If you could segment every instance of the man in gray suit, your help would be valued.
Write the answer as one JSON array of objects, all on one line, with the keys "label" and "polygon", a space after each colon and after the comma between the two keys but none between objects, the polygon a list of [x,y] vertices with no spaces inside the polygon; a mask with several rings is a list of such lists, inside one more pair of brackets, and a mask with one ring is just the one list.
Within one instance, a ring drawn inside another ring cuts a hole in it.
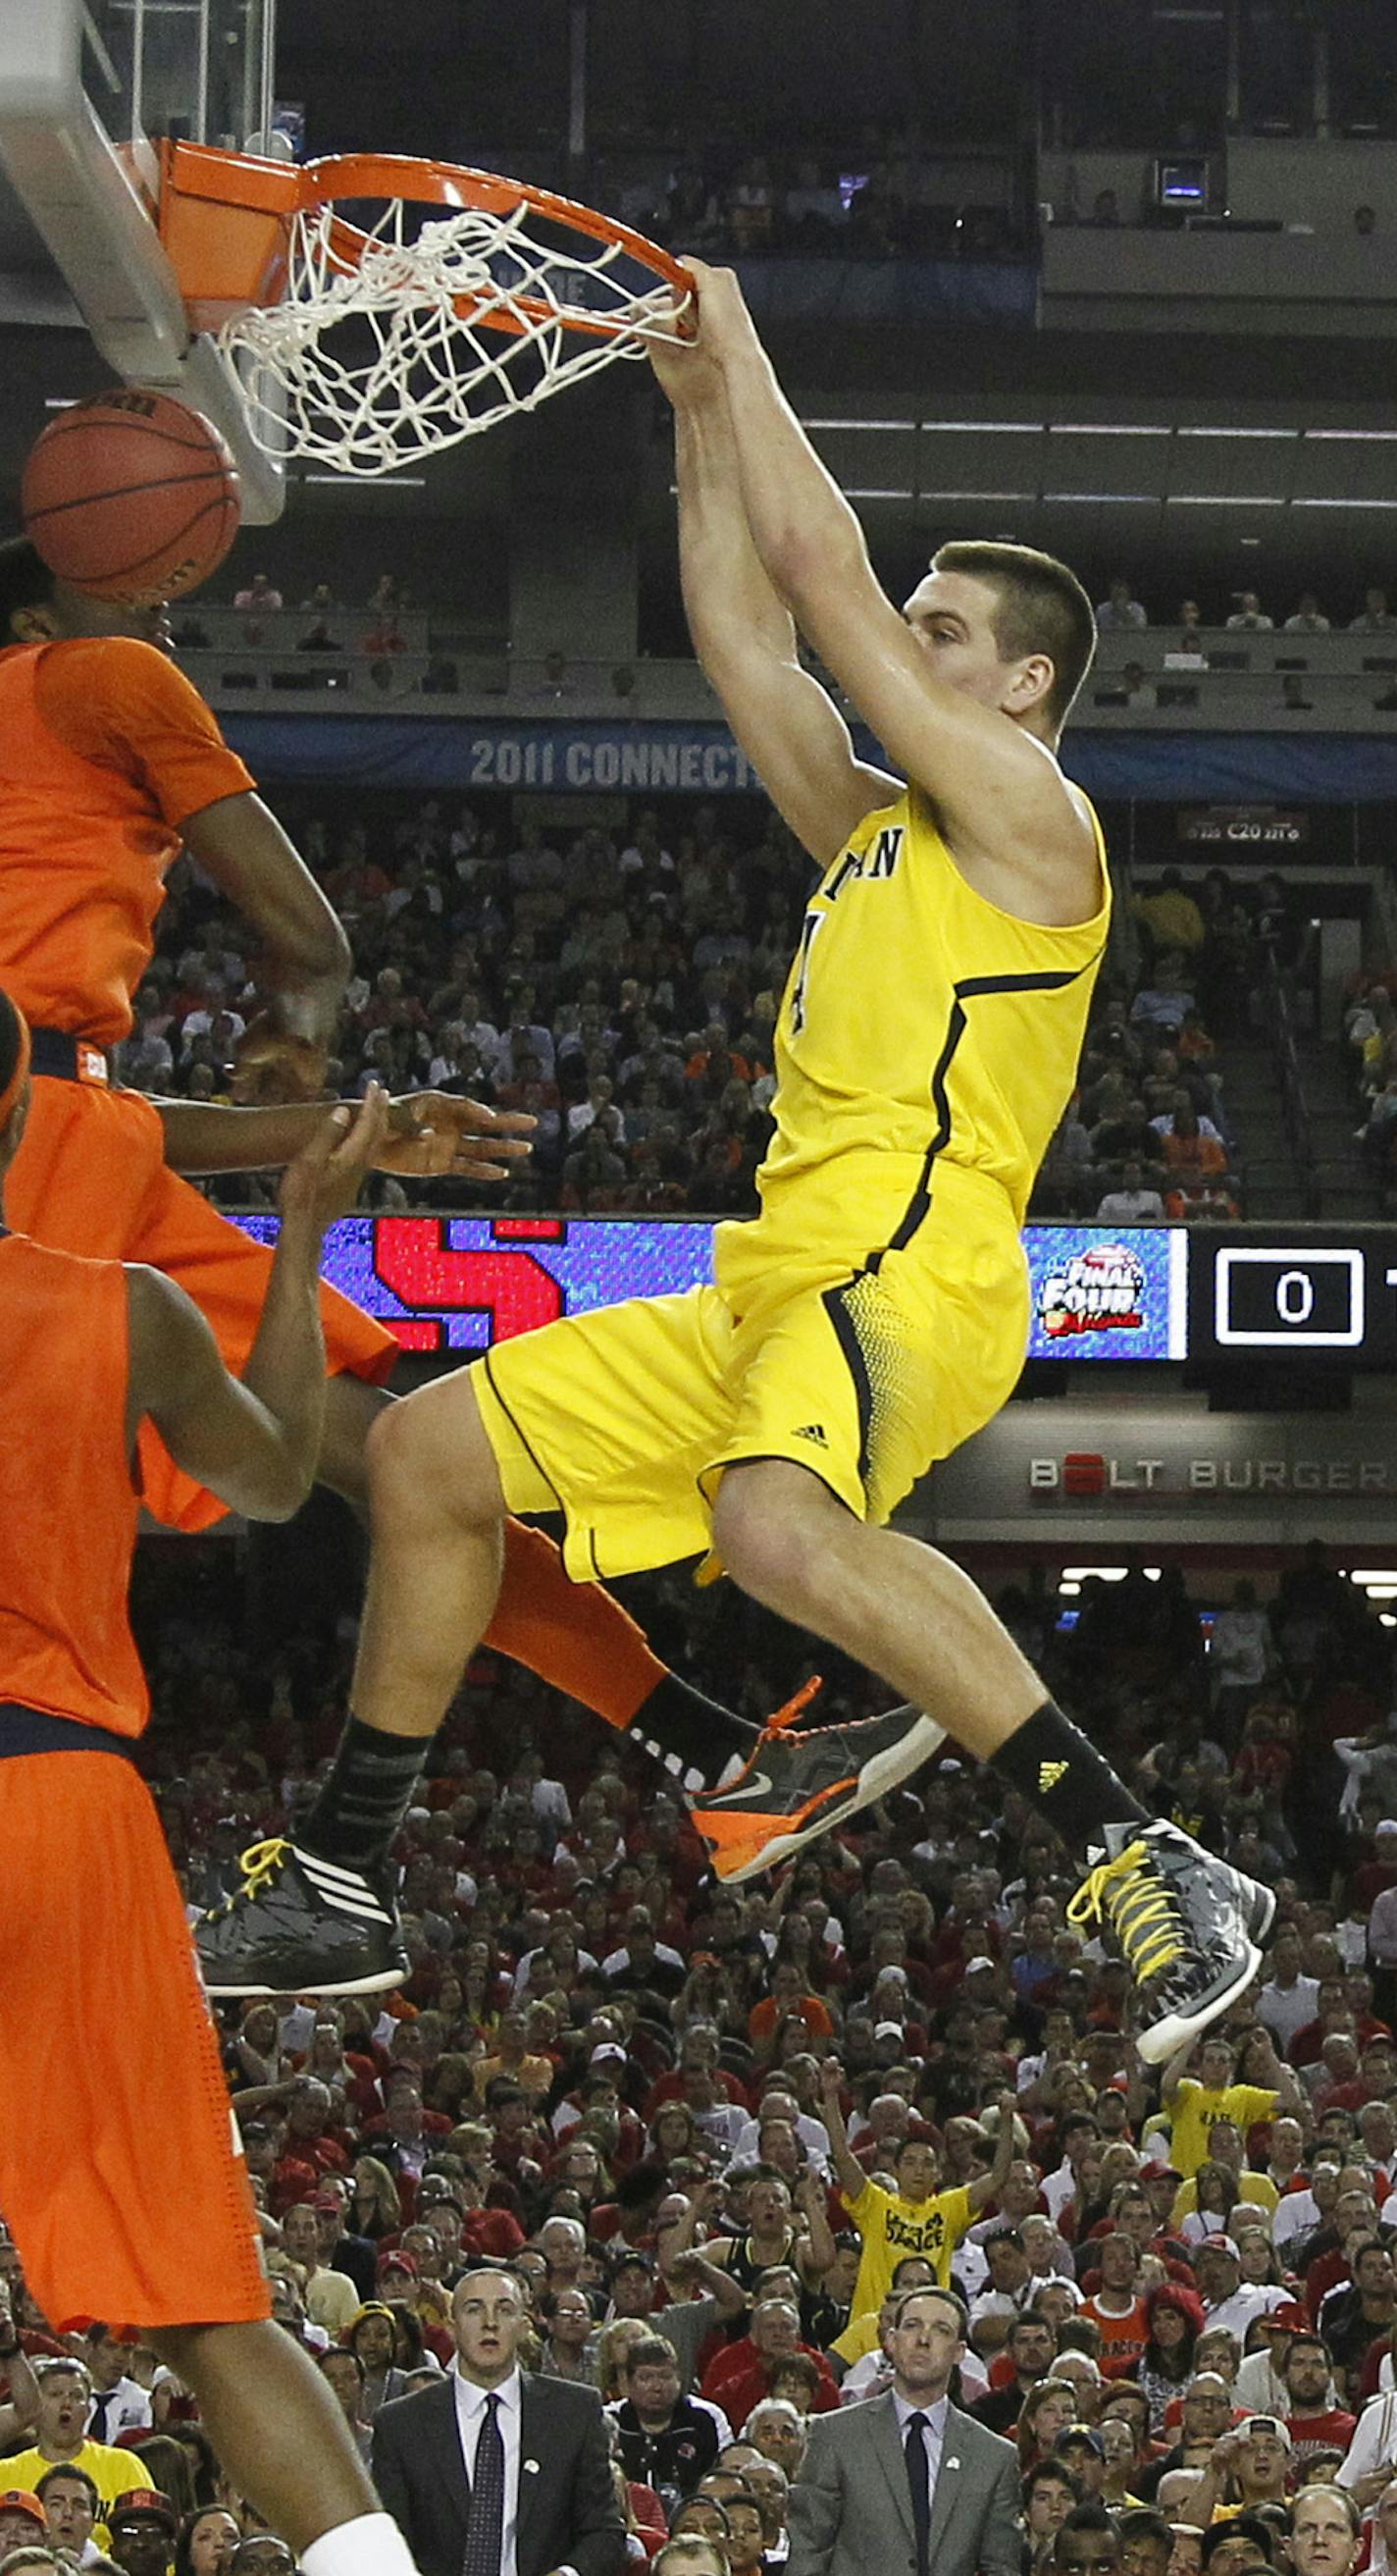
[{"label": "man in gray suit", "polygon": [[905,2293],[885,2338],[895,2377],[885,2396],[811,2420],[805,2464],[790,2494],[788,2576],[933,2576],[1020,2576],[1022,2535],[1017,2451],[949,2401],[950,2377],[965,2348],[966,2310],[954,2291],[924,2287]]}]

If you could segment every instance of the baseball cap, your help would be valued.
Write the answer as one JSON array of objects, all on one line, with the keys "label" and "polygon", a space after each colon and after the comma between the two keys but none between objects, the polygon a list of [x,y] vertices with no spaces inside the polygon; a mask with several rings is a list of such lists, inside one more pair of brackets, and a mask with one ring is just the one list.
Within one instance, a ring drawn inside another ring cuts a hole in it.
[{"label": "baseball cap", "polygon": [[1068,2446],[1074,2444],[1087,2446],[1099,2456],[1104,2456],[1104,2448],[1100,2435],[1094,2427],[1080,2422],[1067,2426],[1059,2436],[1054,2447],[1059,2453]]},{"label": "baseball cap", "polygon": [[1387,1834],[1397,1834],[1397,1819],[1380,1820],[1375,1829],[1376,1836]]},{"label": "baseball cap", "polygon": [[41,2530],[47,2530],[47,2520],[42,2502],[33,2491],[25,2489],[0,2490],[0,2512],[25,2513],[35,2520]]},{"label": "baseball cap", "polygon": [[157,2518],[165,2522],[172,2531],[177,2528],[178,2516],[169,2498],[162,2492],[153,2488],[137,2488],[118,2496],[107,2508],[108,2527],[113,2528],[133,2516]]},{"label": "baseball cap", "polygon": [[904,2036],[902,2025],[889,2019],[875,2024],[873,2035],[876,2040],[891,2036],[900,2039]]},{"label": "baseball cap", "polygon": [[1240,2261],[1238,2248],[1232,2237],[1224,2233],[1211,2233],[1201,2240],[1198,2251],[1212,2250],[1222,2252],[1235,2261]]},{"label": "baseball cap", "polygon": [[1257,2321],[1285,2331],[1308,2333],[1311,2321],[1304,2307],[1298,2301],[1286,2301],[1270,2310]]},{"label": "baseball cap", "polygon": [[588,2063],[593,2066],[605,2061],[612,2061],[625,2064],[627,2051],[615,2042],[603,2042],[592,2050]]},{"label": "baseball cap", "polygon": [[1237,2436],[1245,2438],[1256,2432],[1274,2435],[1288,2451],[1293,2448],[1292,2436],[1284,2420],[1273,2415],[1255,2414],[1245,2418],[1235,2429]]},{"label": "baseball cap", "polygon": [[987,1955],[982,1954],[975,1957],[968,1962],[964,1972],[967,1976],[983,1971],[994,1972],[995,1962]]},{"label": "baseball cap", "polygon": [[1148,2161],[1140,2167],[1138,2179],[1144,2182],[1158,2181],[1167,2178],[1181,2182],[1184,2178],[1179,2169],[1161,2159],[1156,2158]]}]

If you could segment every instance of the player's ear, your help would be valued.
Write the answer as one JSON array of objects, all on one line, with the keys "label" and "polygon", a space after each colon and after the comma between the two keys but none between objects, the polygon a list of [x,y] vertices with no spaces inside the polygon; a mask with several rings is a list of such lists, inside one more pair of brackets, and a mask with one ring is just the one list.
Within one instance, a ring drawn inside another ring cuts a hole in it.
[{"label": "player's ear", "polygon": [[1028,657],[1018,666],[1008,693],[1002,703],[1004,711],[1020,716],[1044,700],[1052,689],[1056,675],[1054,663],[1047,655],[1036,654]]}]

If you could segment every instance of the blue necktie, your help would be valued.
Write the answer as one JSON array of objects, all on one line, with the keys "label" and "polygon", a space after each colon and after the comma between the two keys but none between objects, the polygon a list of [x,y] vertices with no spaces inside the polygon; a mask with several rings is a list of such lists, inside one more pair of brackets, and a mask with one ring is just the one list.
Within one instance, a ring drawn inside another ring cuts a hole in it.
[{"label": "blue necktie", "polygon": [[929,2576],[929,2535],[931,2504],[929,2469],[924,2436],[928,2421],[926,2413],[915,2412],[907,2420],[904,2444],[916,2545],[916,2564],[919,2576]]},{"label": "blue necktie", "polygon": [[469,2523],[461,2576],[500,2576],[503,2541],[505,2491],[504,2443],[498,2420],[499,2395],[491,2391],[485,2398],[485,2409],[477,2444],[471,2490]]}]

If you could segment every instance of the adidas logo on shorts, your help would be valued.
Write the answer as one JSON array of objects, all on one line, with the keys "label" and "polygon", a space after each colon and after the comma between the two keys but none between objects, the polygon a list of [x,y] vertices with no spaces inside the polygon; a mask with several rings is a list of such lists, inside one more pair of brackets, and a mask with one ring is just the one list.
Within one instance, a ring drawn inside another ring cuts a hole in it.
[{"label": "adidas logo on shorts", "polygon": [[1059,1784],[1066,1775],[1069,1768],[1068,1762],[1064,1760],[1040,1762],[1038,1774],[1038,1786],[1040,1794],[1046,1794]]},{"label": "adidas logo on shorts", "polygon": [[815,1424],[796,1427],[791,1436],[805,1440],[824,1449],[828,1449],[828,1441],[823,1426]]}]

